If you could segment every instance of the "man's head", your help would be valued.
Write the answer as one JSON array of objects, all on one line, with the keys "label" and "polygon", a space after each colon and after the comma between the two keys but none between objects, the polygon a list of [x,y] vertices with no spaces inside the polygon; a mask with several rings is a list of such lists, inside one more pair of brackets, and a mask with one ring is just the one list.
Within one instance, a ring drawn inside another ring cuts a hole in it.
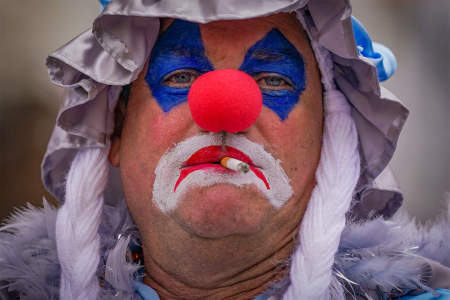
[{"label": "man's head", "polygon": [[[113,142],[110,158],[113,164],[120,167],[125,197],[142,236],[144,246],[153,256],[170,255],[164,260],[170,260],[184,250],[172,247],[186,247],[175,240],[185,241],[189,237],[212,239],[210,244],[218,244],[216,240],[235,239],[245,241],[252,247],[258,247],[260,252],[254,261],[278,251],[280,242],[293,239],[315,183],[314,174],[319,160],[322,137],[322,91],[318,68],[306,34],[293,14],[280,14],[262,18],[234,21],[220,21],[201,25],[177,20],[165,20],[161,34],[150,56],[150,62],[132,86],[121,136]],[[219,69],[240,69],[254,78],[263,93],[263,108],[256,122],[245,131],[234,134],[211,134],[203,130],[192,120],[187,101],[187,91],[196,78],[203,73]],[[197,157],[190,160],[196,165],[226,154],[249,157],[255,167],[247,174],[224,170],[216,164],[191,172],[183,179],[183,168],[187,168],[186,162],[195,152]],[[162,244],[172,245],[170,254]]]}]

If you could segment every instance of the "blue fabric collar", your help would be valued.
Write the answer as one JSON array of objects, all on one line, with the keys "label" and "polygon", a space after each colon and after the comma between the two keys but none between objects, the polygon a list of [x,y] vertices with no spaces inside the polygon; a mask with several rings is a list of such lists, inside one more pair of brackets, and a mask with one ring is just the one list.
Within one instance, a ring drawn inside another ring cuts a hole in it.
[{"label": "blue fabric collar", "polygon": [[135,281],[133,282],[135,290],[139,295],[140,295],[143,300],[158,300],[160,299],[158,295],[155,290],[141,282],[137,281]]},{"label": "blue fabric collar", "polygon": [[[444,289],[437,289],[438,295],[437,297],[430,293],[425,293],[415,296],[406,296],[399,299],[400,300],[427,300],[431,299],[436,300],[441,300],[450,299],[450,290]],[[139,281],[133,281],[136,292],[140,295],[143,300],[161,300],[155,290]],[[256,300],[267,300],[268,297],[264,296],[265,295],[260,295],[253,299]]]},{"label": "blue fabric collar", "polygon": [[[140,295],[143,300],[160,300],[159,296],[158,295],[155,290],[141,282],[137,281],[132,282],[134,283],[135,291]],[[267,298],[266,296],[262,295],[258,296],[253,300],[266,300]]]}]

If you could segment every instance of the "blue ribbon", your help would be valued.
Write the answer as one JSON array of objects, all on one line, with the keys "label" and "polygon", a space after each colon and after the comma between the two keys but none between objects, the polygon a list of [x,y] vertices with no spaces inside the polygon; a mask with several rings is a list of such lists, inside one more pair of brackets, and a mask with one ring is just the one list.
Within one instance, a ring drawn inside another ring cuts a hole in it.
[{"label": "blue ribbon", "polygon": [[104,9],[104,7],[111,1],[109,0],[99,0],[100,4],[102,5],[102,9]]},{"label": "blue ribbon", "polygon": [[376,67],[379,81],[384,81],[390,78],[395,72],[397,68],[397,62],[395,57],[391,50],[385,46],[381,44],[372,41],[367,31],[361,23],[356,18],[352,16],[351,19],[355,39],[359,54],[369,59],[373,62]]}]

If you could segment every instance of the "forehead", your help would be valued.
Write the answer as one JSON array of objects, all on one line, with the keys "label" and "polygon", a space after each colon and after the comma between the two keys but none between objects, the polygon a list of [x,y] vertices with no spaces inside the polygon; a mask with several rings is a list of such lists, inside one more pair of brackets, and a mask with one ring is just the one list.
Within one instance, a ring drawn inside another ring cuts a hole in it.
[{"label": "forehead", "polygon": [[[204,24],[199,24],[202,44],[208,58],[216,69],[229,68],[239,68],[248,50],[257,42],[273,29],[279,30],[282,34],[299,52],[306,60],[314,59],[306,34],[294,14],[283,13],[264,17],[242,20],[237,20],[217,21]],[[173,23],[174,19],[163,19],[161,25],[161,34]],[[187,39],[186,35],[190,32],[184,32],[172,41],[173,44],[182,43]]]}]

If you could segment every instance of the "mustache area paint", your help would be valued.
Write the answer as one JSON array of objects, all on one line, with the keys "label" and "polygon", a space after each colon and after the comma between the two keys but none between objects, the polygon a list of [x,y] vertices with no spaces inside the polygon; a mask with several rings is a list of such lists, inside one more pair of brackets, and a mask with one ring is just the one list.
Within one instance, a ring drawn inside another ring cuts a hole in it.
[{"label": "mustache area paint", "polygon": [[[226,147],[222,147],[223,139],[220,134],[211,133],[192,137],[181,142],[170,149],[162,156],[155,170],[155,180],[153,188],[153,201],[161,211],[167,213],[173,211],[186,192],[195,187],[205,187],[224,183],[242,187],[254,185],[261,193],[275,208],[279,209],[292,196],[293,192],[289,179],[279,163],[272,155],[264,150],[262,146],[249,140],[243,136],[229,135],[226,139]],[[251,170],[246,173],[229,170],[220,165],[220,159],[224,156],[230,156],[249,164]]]},{"label": "mustache area paint", "polygon": [[[214,69],[206,54],[198,24],[176,19],[159,38],[151,52],[147,73],[145,77],[154,97],[163,111],[167,113],[174,107],[186,101],[190,86],[197,77]],[[274,28],[248,50],[239,69],[249,74],[257,81],[263,96],[263,104],[277,114],[283,122],[298,102],[300,94],[304,91],[306,84],[306,77],[305,66],[302,56],[280,31]]]}]

